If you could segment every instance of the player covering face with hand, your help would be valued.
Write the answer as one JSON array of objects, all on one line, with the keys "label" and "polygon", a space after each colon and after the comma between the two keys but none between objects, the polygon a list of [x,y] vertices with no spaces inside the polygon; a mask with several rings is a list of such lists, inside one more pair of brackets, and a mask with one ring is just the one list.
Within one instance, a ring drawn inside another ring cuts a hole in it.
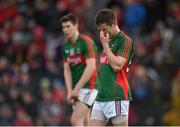
[{"label": "player covering face with hand", "polygon": [[64,43],[62,51],[63,52],[64,66],[64,75],[67,91],[67,101],[71,104],[73,104],[73,112],[71,118],[71,124],[74,126],[81,126],[88,125],[89,114],[90,108],[92,105],[95,99],[97,94],[97,90],[95,88],[97,82],[96,63],[96,49],[97,51],[96,45],[92,39],[89,36],[85,35],[79,33],[78,29],[78,25],[76,17],[71,14],[69,14],[64,16],[60,19],[60,23],[62,27],[62,29],[67,41]]},{"label": "player covering face with hand", "polygon": [[97,126],[104,126],[110,119],[112,120],[112,124],[118,126],[127,126],[128,124],[128,119],[129,101],[132,99],[130,90],[128,82],[127,71],[128,73],[129,68],[128,68],[132,58],[134,51],[134,47],[131,39],[125,34],[121,31],[120,30],[117,24],[117,19],[115,14],[112,10],[108,9],[103,9],[99,11],[98,11],[96,16],[95,18],[96,24],[100,32],[99,33],[100,41],[102,45],[103,49],[100,60],[100,66],[99,75],[98,75],[100,83],[98,86],[98,94],[95,102],[92,109],[91,116],[90,125]]}]

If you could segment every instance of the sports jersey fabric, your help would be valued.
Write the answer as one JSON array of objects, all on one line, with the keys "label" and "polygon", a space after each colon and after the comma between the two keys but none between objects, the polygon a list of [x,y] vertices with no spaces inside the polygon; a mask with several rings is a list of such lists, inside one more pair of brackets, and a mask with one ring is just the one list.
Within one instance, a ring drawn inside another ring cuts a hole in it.
[{"label": "sports jersey fabric", "polygon": [[[89,58],[95,58],[96,53],[97,49],[96,45],[92,39],[89,36],[81,34],[77,37],[79,38],[76,40],[75,44],[73,44],[68,41],[64,44],[62,49],[64,62],[67,62],[70,66],[71,71],[72,75],[73,89],[74,87],[80,79],[86,67],[86,59]],[[97,74],[96,69],[88,82],[87,82],[83,88],[95,88],[97,80]]]},{"label": "sports jersey fabric", "polygon": [[116,100],[120,101],[121,100],[130,100],[132,99],[131,92],[129,87],[127,73],[129,64],[130,64],[133,54],[134,50],[134,46],[131,39],[126,35],[122,32],[119,32],[114,38],[110,40],[109,45],[110,48],[113,54],[117,56],[121,56],[127,59],[127,61],[126,63],[120,71],[116,72],[114,71],[110,65],[106,54],[105,53],[105,52],[102,53],[100,59],[100,66],[99,75],[98,75],[100,83],[98,85],[98,94],[96,100],[96,101],[103,102]]}]

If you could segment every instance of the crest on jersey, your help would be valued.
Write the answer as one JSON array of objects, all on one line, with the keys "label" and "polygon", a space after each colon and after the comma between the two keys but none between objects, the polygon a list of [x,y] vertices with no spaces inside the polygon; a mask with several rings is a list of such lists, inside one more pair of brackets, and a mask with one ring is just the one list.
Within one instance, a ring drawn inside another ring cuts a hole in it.
[{"label": "crest on jersey", "polygon": [[74,48],[70,49],[70,54],[68,55],[73,56],[75,55]]},{"label": "crest on jersey", "polygon": [[69,52],[69,50],[65,50],[65,53],[68,54]]},{"label": "crest on jersey", "polygon": [[76,54],[80,54],[81,52],[80,53],[80,48],[77,48],[76,50]]}]

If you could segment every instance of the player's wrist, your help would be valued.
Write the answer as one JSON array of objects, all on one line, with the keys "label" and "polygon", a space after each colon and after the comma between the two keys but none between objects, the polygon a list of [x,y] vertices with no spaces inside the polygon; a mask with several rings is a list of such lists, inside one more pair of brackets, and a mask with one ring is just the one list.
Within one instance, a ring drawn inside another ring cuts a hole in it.
[{"label": "player's wrist", "polygon": [[109,45],[107,44],[103,44],[103,46],[104,50],[108,50],[109,49]]},{"label": "player's wrist", "polygon": [[81,87],[78,86],[78,84],[75,88],[75,89],[80,91]]},{"label": "player's wrist", "polygon": [[73,90],[67,90],[67,94],[70,94],[72,91]]}]

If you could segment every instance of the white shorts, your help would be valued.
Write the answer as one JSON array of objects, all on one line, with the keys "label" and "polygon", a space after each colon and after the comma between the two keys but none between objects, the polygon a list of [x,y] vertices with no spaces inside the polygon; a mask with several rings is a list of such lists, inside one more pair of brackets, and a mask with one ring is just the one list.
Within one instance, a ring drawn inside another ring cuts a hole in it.
[{"label": "white shorts", "polygon": [[124,121],[128,119],[129,105],[129,100],[124,100],[122,101],[115,101],[103,102],[99,102],[95,101],[93,107],[92,106],[91,119],[92,119],[105,121],[110,119],[111,118],[113,123],[115,124],[115,123],[119,122],[119,123]]},{"label": "white shorts", "polygon": [[79,101],[82,101],[80,102],[84,103],[89,106],[91,107],[93,104],[96,98],[98,91],[95,89],[91,89],[83,88],[80,90],[79,99],[78,97]]}]

